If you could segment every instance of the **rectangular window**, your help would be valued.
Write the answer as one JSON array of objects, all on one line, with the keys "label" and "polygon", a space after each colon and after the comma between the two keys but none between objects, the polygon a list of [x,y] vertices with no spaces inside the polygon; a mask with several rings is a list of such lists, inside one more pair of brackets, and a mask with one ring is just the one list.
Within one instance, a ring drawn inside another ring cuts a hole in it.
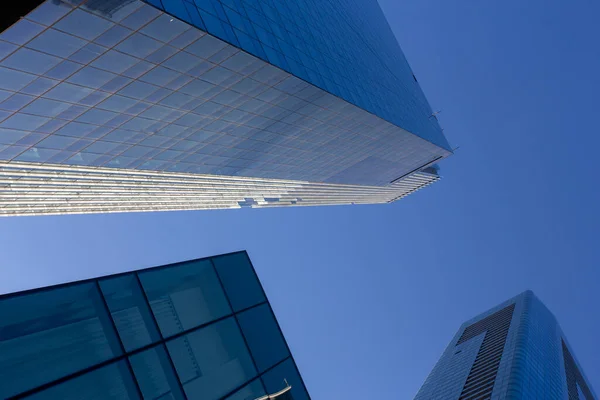
[{"label": "rectangular window", "polygon": [[168,337],[225,316],[231,314],[231,310],[213,267],[210,261],[203,260],[163,269],[143,272],[139,274],[140,279],[163,336]]},{"label": "rectangular window", "polygon": [[152,315],[141,289],[134,274],[123,276],[100,281],[100,285],[120,337],[126,351],[130,351],[160,340],[160,336]]},{"label": "rectangular window", "polygon": [[223,284],[225,290],[231,302],[234,311],[238,311],[266,301],[264,294],[257,277],[249,260],[245,252],[231,254],[217,257],[212,259],[218,274]]},{"label": "rectangular window", "polygon": [[140,399],[138,392],[130,372],[125,362],[120,361],[90,372],[27,397],[26,400],[46,400],[50,399],[71,400],[104,400],[108,399],[129,400],[135,400]]},{"label": "rectangular window", "polygon": [[145,399],[170,399],[183,400],[184,396],[179,385],[175,372],[172,367],[165,349],[162,344],[153,348],[134,355],[130,357],[130,362],[142,393]]},{"label": "rectangular window", "polygon": [[236,322],[232,317],[168,342],[167,347],[187,396],[191,399],[217,400],[257,375],[252,360]]},{"label": "rectangular window", "polygon": [[266,304],[245,311],[237,316],[241,329],[246,339],[252,355],[260,372],[264,371],[289,356],[289,352],[284,339],[272,313],[268,305]]},{"label": "rectangular window", "polygon": [[85,283],[72,286],[10,297],[0,302],[0,374],[2,381],[0,388],[0,398],[6,398],[60,378],[114,357],[120,355],[120,346],[109,315],[95,283]]}]

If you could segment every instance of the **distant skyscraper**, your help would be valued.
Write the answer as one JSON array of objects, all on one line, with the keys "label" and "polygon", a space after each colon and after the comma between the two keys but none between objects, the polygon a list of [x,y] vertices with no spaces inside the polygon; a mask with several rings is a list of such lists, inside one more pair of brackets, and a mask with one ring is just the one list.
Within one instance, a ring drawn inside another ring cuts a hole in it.
[{"label": "distant skyscraper", "polygon": [[435,163],[451,154],[451,149],[376,0],[146,0],[46,0],[23,0],[3,9],[0,33],[0,215],[24,215],[341,204],[380,203],[393,202],[439,179]]},{"label": "distant skyscraper", "polygon": [[554,316],[530,290],[463,324],[416,396],[414,400],[528,400],[532,399],[549,400],[598,400],[575,358]]},{"label": "distant skyscraper", "polygon": [[310,400],[309,396],[265,294],[246,253],[235,253],[83,281],[0,296],[0,398],[80,400],[189,399],[216,400]]}]

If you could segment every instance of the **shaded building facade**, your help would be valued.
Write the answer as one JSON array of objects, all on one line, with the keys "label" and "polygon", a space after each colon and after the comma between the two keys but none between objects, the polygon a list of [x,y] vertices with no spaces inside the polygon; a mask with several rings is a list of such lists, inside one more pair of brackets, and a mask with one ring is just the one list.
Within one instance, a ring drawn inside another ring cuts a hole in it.
[{"label": "shaded building facade", "polygon": [[502,400],[533,399],[556,400],[598,400],[577,361],[555,317],[531,291],[526,291],[463,324],[443,354],[416,396],[414,400],[474,400],[493,399]]},{"label": "shaded building facade", "polygon": [[453,153],[376,0],[147,0],[32,0],[20,2],[3,14],[0,46],[0,215],[22,215],[341,204],[384,203],[395,201],[439,179],[435,163]]},{"label": "shaded building facade", "polygon": [[264,292],[246,252],[234,253],[6,295],[0,296],[0,398],[51,399],[202,399],[254,400],[259,399],[306,400],[310,398]]}]

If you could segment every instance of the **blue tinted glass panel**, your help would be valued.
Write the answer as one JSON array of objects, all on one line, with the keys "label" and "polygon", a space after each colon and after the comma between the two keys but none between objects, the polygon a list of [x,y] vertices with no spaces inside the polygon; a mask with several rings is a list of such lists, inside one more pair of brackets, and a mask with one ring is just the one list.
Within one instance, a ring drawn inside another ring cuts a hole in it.
[{"label": "blue tinted glass panel", "polygon": [[148,23],[158,16],[161,13],[156,9],[147,5],[142,5],[141,7],[121,21],[121,24],[128,27],[128,28],[136,30]]},{"label": "blue tinted glass panel", "polygon": [[218,399],[253,378],[257,374],[251,358],[234,318],[229,318],[168,342],[167,347],[188,398],[193,399],[213,400]]},{"label": "blue tinted glass panel", "polygon": [[29,43],[28,47],[60,57],[67,57],[77,51],[87,43],[85,41],[68,34],[67,34],[51,28],[41,34]]},{"label": "blue tinted glass panel", "polygon": [[70,11],[71,7],[65,3],[59,2],[44,2],[33,11],[27,15],[27,19],[34,21],[38,23],[46,25],[50,25]]},{"label": "blue tinted glass panel", "polygon": [[44,29],[44,27],[35,23],[31,22],[27,20],[22,20],[18,22],[20,23],[15,23],[6,30],[0,33],[0,39],[20,45],[25,43],[38,34]]},{"label": "blue tinted glass panel", "polygon": [[142,35],[138,33],[134,33],[133,35],[129,37],[118,45],[116,49],[128,54],[138,57],[143,58],[147,56],[162,46],[161,43],[146,36]]},{"label": "blue tinted glass panel", "polygon": [[135,375],[143,395],[144,399],[159,399],[163,400],[170,399],[184,399],[184,396],[179,385],[175,372],[172,367],[163,344],[156,347],[134,355],[130,357],[130,362]]},{"label": "blue tinted glass panel", "polygon": [[267,394],[264,389],[264,388],[259,378],[244,387],[230,396],[225,399],[228,400],[255,400]]},{"label": "blue tinted glass panel", "polygon": [[262,288],[246,254],[242,252],[213,258],[213,262],[225,289],[225,291],[235,312],[266,301]]},{"label": "blue tinted glass panel", "polygon": [[146,303],[143,293],[134,274],[99,281],[101,288],[125,349],[130,351],[160,340],[160,336],[147,303]]},{"label": "blue tinted glass panel", "polygon": [[275,393],[285,388],[288,384],[292,387],[291,391],[293,400],[310,400],[308,395],[293,361],[288,359],[273,369],[261,376],[268,393]]},{"label": "blue tinted glass panel", "polygon": [[2,65],[14,69],[37,74],[42,74],[55,66],[61,61],[59,58],[47,55],[40,52],[31,50],[26,48],[21,48],[2,62]]},{"label": "blue tinted glass panel", "polygon": [[45,92],[60,83],[59,81],[42,78],[41,77],[32,82],[32,83],[22,90],[25,93],[33,95],[39,95]]},{"label": "blue tinted glass panel", "polygon": [[90,40],[98,36],[114,25],[105,19],[99,17],[78,9],[74,9],[71,13],[55,24],[57,28],[67,33],[86,39]]},{"label": "blue tinted glass panel", "polygon": [[265,304],[240,313],[237,317],[241,328],[250,348],[250,350],[259,370],[263,371],[289,356],[289,352],[269,306]]},{"label": "blue tinted glass panel", "polygon": [[0,374],[2,381],[0,388],[0,398],[5,398],[38,386],[119,355],[120,348],[117,336],[96,285],[91,283],[21,295],[0,301]]},{"label": "blue tinted glass panel", "polygon": [[46,162],[52,157],[58,154],[60,152],[57,150],[39,149],[34,147],[29,149],[14,159],[20,161],[42,162]]},{"label": "blue tinted glass panel", "polygon": [[169,336],[225,316],[232,313],[211,262],[206,260],[187,263],[180,266],[145,272],[139,274],[142,285],[146,293],[163,336]]},{"label": "blue tinted glass panel", "polygon": [[125,362],[118,362],[93,371],[25,398],[31,400],[108,400],[133,400],[140,399],[132,377]]},{"label": "blue tinted glass panel", "polygon": [[24,131],[9,129],[0,128],[0,144],[14,144],[18,142],[28,135],[28,132]]},{"label": "blue tinted glass panel", "polygon": [[27,95],[20,94],[18,93],[11,96],[8,92],[4,92],[2,97],[7,97],[0,105],[0,109],[12,111],[16,111],[22,107],[33,101],[35,97]]},{"label": "blue tinted glass panel", "polygon": [[41,126],[45,123],[49,121],[49,119],[41,117],[17,113],[12,116],[0,124],[0,127],[20,129],[23,130],[33,130]]}]

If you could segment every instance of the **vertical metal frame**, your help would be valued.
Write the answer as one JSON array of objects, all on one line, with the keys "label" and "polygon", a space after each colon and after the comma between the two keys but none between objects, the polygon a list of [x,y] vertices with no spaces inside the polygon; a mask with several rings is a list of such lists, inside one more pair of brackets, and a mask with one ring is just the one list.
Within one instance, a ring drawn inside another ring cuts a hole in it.
[{"label": "vertical metal frame", "polygon": [[292,361],[298,375],[307,395],[310,400],[311,398],[303,378],[296,363],[291,350],[285,336],[277,319],[270,303],[267,296],[262,283],[250,258],[247,251],[242,251],[245,253],[247,260],[252,268],[252,270],[257,279],[264,296],[275,321],[277,327],[285,344],[288,351],[289,357]]},{"label": "vertical metal frame", "polygon": [[[126,351],[115,322],[99,283],[99,280],[95,280],[95,287],[101,299],[101,302],[108,317],[113,332],[116,337],[121,350],[121,354],[126,355],[127,353]],[[142,392],[138,382],[135,376],[132,366],[130,362],[129,357],[125,357],[124,359],[128,370],[134,383],[139,398],[143,398]]]},{"label": "vertical metal frame", "polygon": [[[185,392],[181,381],[179,377],[169,351],[168,350],[165,339],[159,326],[153,311],[152,310],[147,294],[140,280],[139,275],[137,270],[133,273],[136,283],[139,288],[151,316],[152,322],[159,335],[160,339],[159,343],[154,346],[154,347],[162,345],[164,348],[170,366],[176,379],[180,392],[184,399],[186,398]],[[134,379],[136,379],[134,374]]]}]

